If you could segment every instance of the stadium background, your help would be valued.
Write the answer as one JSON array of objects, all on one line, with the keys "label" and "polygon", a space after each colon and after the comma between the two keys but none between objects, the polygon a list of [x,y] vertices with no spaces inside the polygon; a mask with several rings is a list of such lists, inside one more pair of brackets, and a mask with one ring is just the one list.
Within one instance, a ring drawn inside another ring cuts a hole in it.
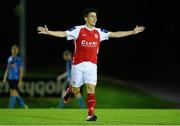
[{"label": "stadium background", "polygon": [[[121,30],[132,30],[137,24],[145,26],[146,30],[142,33],[135,36],[130,36],[125,38],[115,39],[111,39],[105,42],[103,42],[100,48],[99,59],[99,75],[107,76],[114,79],[125,81],[129,88],[136,87],[161,96],[170,98],[170,99],[179,103],[180,102],[179,85],[180,62],[179,55],[179,24],[178,4],[174,1],[174,2],[165,1],[161,0],[157,1],[153,0],[139,0],[133,1],[129,0],[123,1],[92,1],[90,2],[81,0],[73,1],[63,1],[57,0],[49,1],[37,0],[39,1],[31,0],[26,0],[26,66],[27,78],[33,79],[40,76],[44,79],[50,78],[55,80],[56,76],[64,71],[64,63],[62,57],[62,52],[67,49],[73,51],[73,46],[72,42],[67,42],[65,38],[56,38],[48,36],[38,35],[36,29],[37,26],[42,25],[47,25],[52,30],[65,30],[74,26],[75,25],[84,24],[82,13],[83,9],[87,7],[95,7],[98,11],[98,18],[97,27],[102,27],[112,31]],[[10,48],[12,44],[19,44],[19,22],[20,18],[18,15],[18,0],[7,0],[1,2],[0,15],[1,15],[0,46],[0,75],[2,76],[6,66],[6,62],[7,58],[10,54]]]}]

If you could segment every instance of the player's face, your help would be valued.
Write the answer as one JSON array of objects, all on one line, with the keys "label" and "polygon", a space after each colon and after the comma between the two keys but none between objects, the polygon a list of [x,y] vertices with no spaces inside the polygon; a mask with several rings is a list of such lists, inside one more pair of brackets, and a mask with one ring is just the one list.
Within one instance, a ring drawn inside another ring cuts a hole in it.
[{"label": "player's face", "polygon": [[64,60],[66,61],[67,60],[71,60],[71,55],[69,54],[67,55],[63,55]]},{"label": "player's face", "polygon": [[14,49],[13,47],[11,51],[13,56],[14,54],[16,56],[19,52],[19,48],[18,47],[14,47]]},{"label": "player's face", "polygon": [[85,16],[86,23],[91,26],[95,26],[97,21],[97,16],[95,12],[90,12],[86,18]]}]

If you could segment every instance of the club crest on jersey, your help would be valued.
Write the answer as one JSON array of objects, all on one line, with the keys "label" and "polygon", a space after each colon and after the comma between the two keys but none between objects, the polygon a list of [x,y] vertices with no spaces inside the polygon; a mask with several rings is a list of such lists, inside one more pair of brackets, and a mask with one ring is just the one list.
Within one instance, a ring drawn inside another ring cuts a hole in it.
[{"label": "club crest on jersey", "polygon": [[94,38],[98,38],[98,34],[94,34]]},{"label": "club crest on jersey", "polygon": [[97,42],[93,42],[84,40],[81,41],[81,46],[92,47],[96,47],[97,46]]},{"label": "club crest on jersey", "polygon": [[82,34],[83,37],[88,36],[86,34]]}]

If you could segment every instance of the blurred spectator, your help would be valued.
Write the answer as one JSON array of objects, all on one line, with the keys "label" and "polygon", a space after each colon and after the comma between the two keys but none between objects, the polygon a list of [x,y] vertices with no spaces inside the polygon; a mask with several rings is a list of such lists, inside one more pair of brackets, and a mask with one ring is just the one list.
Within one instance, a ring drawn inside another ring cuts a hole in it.
[{"label": "blurred spectator", "polygon": [[[64,50],[63,57],[63,58],[66,64],[66,72],[62,74],[57,77],[58,82],[62,82],[63,78],[64,79],[66,80],[62,83],[63,85],[61,96],[61,99],[59,105],[60,108],[64,108],[65,103],[64,102],[64,97],[67,89],[72,90],[71,81],[71,71],[72,55],[70,51],[66,50],[65,52]],[[79,93],[75,95],[72,92],[68,95],[72,95],[69,97],[74,97],[78,100],[80,108],[84,108],[85,106],[85,105],[82,95],[81,96],[82,90],[82,86],[81,88],[81,92],[79,92]]]},{"label": "blurred spectator", "polygon": [[20,107],[23,108],[27,108],[27,106],[24,102],[23,98],[19,95],[18,90],[22,85],[23,77],[23,63],[22,58],[18,55],[19,53],[19,47],[17,45],[13,45],[11,48],[11,54],[13,55],[9,56],[7,63],[7,67],[4,74],[3,83],[5,83],[8,79],[8,83],[10,88],[10,95],[9,104],[9,108],[14,108],[16,104],[16,99],[18,100],[19,104]]}]

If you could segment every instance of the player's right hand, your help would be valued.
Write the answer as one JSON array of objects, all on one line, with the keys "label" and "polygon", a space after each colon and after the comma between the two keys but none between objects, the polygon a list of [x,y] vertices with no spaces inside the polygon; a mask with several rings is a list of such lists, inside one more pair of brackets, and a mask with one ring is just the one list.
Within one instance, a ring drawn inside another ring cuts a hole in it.
[{"label": "player's right hand", "polygon": [[48,30],[49,31],[46,25],[44,27],[40,26],[37,27],[38,34],[48,34]]},{"label": "player's right hand", "polygon": [[7,81],[3,79],[2,83],[6,83]]},{"label": "player's right hand", "polygon": [[18,86],[20,89],[23,85],[23,82],[21,81],[18,82]]}]

